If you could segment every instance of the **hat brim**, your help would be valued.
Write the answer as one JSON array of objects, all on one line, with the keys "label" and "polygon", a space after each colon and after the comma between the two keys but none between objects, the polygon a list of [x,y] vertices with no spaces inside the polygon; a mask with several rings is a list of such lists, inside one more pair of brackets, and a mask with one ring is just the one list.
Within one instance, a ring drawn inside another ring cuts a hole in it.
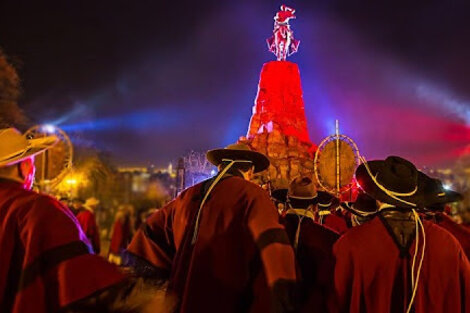
[{"label": "hat brim", "polygon": [[247,150],[221,149],[214,149],[207,152],[206,157],[209,162],[216,166],[220,165],[224,159],[234,160],[238,160],[251,161],[255,167],[253,172],[257,173],[265,170],[269,167],[270,163],[269,159],[265,155],[255,151]]},{"label": "hat brim", "polygon": [[365,215],[363,215],[355,210],[353,207],[354,203],[352,202],[342,202],[340,205],[342,208],[351,213],[357,216],[363,217]]},{"label": "hat brim", "polygon": [[2,160],[0,160],[0,167],[12,165],[34,156],[43,152],[54,146],[58,141],[58,137],[53,136],[40,137],[42,138],[30,139],[28,140],[29,144],[27,151],[23,153],[19,152],[18,154]]},{"label": "hat brim", "polygon": [[335,208],[339,206],[340,204],[340,200],[336,197],[327,192],[323,191],[318,191],[317,196],[318,194],[318,199],[317,203],[319,211],[320,210],[329,210],[334,207]]},{"label": "hat brim", "polygon": [[445,197],[446,199],[446,203],[460,202],[461,201],[464,199],[463,195],[455,191],[451,190],[446,190],[445,193],[446,193]]},{"label": "hat brim", "polygon": [[355,215],[361,217],[369,217],[379,212],[380,211],[361,211],[356,209],[355,207],[355,203],[353,202],[342,202],[340,205],[342,208]]},{"label": "hat brim", "polygon": [[463,200],[463,196],[459,193],[451,190],[446,190],[444,195],[440,197],[435,197],[433,198],[432,199],[430,195],[429,198],[424,195],[424,199],[422,203],[421,207],[427,208],[435,206],[443,205],[451,203],[458,202]]},{"label": "hat brim", "polygon": [[[419,172],[419,188],[421,196],[420,205],[421,208],[438,207],[443,204],[458,202],[463,200],[463,195],[455,191],[446,189],[436,190],[436,180],[432,178],[421,172]],[[442,191],[439,193],[437,192]]]},{"label": "hat brim", "polygon": [[318,198],[316,197],[311,198],[299,197],[291,196],[287,195],[287,201],[290,201],[293,206],[296,207],[305,207],[309,205],[316,205],[318,202]]},{"label": "hat brim", "polygon": [[[385,203],[393,205],[399,208],[413,208],[417,207],[421,199],[418,190],[414,195],[406,197],[400,197],[400,199],[410,203],[415,204],[415,206],[406,203],[395,199],[389,196],[376,185],[370,176],[364,164],[361,164],[357,169],[355,175],[357,181],[364,192],[374,199]],[[375,175],[383,169],[385,168],[385,161],[379,160],[369,161],[367,163],[372,175]]]}]

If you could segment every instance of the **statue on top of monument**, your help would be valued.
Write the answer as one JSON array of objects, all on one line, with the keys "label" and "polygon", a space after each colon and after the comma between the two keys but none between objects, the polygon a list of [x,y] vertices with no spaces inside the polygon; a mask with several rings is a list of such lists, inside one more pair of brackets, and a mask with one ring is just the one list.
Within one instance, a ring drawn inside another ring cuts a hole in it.
[{"label": "statue on top of monument", "polygon": [[289,20],[296,18],[294,9],[285,5],[281,5],[280,9],[277,13],[274,18],[274,25],[273,36],[267,39],[268,49],[276,55],[278,61],[285,61],[286,57],[298,51],[300,41],[295,39],[294,38],[293,32],[290,27]]}]

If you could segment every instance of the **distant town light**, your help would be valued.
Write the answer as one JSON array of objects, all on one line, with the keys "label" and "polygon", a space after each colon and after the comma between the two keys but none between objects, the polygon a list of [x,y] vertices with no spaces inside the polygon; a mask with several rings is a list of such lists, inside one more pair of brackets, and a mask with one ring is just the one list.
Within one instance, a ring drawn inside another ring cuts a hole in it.
[{"label": "distant town light", "polygon": [[444,184],[443,187],[444,189],[449,190],[453,187],[449,184]]}]

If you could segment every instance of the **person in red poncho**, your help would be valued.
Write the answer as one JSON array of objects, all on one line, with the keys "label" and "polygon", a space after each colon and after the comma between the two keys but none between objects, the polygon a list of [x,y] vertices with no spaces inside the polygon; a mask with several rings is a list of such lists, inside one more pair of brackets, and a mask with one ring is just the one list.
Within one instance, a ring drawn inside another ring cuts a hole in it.
[{"label": "person in red poncho", "polygon": [[121,205],[118,210],[115,217],[115,221],[113,226],[108,257],[109,261],[115,264],[120,265],[122,264],[122,260],[125,255],[125,250],[130,242],[132,238],[133,232],[133,209],[132,205]]},{"label": "person in red poncho", "polygon": [[462,223],[461,225],[467,229],[469,229],[470,231],[470,207],[465,207],[461,209],[461,215]]},{"label": "person in red poncho", "polygon": [[156,290],[144,284],[142,280],[131,279],[120,273],[116,267],[108,263],[101,257],[94,255],[88,241],[79,226],[71,211],[54,198],[31,191],[35,173],[34,156],[52,146],[58,140],[53,135],[29,140],[14,128],[0,129],[0,313],[16,313],[95,312],[144,312],[144,310],[156,310],[160,307],[155,294]]},{"label": "person in red poncho", "polygon": [[427,219],[435,223],[450,232],[458,240],[467,256],[470,260],[470,230],[459,224],[458,224],[445,212],[446,204],[456,202],[463,200],[463,196],[455,191],[449,190],[444,188],[442,182],[437,179],[434,179],[422,173],[420,173],[427,187],[425,191],[432,193],[439,194],[440,196],[435,203],[431,203],[424,208],[424,212],[426,215]]},{"label": "person in red poncho", "polygon": [[306,177],[298,177],[291,182],[287,196],[287,201],[278,201],[283,202],[287,202],[287,209],[281,218],[281,222],[284,226],[295,251],[297,261],[301,275],[299,292],[300,296],[300,312],[328,312],[330,303],[334,294],[333,273],[334,267],[334,260],[332,251],[333,245],[340,235],[329,228],[320,225],[314,221],[314,208],[317,202],[317,192],[314,184],[310,178]]},{"label": "person in red poncho", "polygon": [[174,200],[148,218],[145,223],[136,234],[128,248],[128,252],[134,257],[134,269],[143,276],[159,278],[166,277],[169,281],[169,292],[174,294],[179,301],[177,312],[292,312],[295,308],[294,296],[296,281],[296,274],[294,253],[284,228],[279,223],[278,213],[267,192],[258,186],[248,181],[254,173],[266,170],[270,162],[263,154],[253,151],[245,144],[233,144],[224,149],[217,149],[207,152],[207,159],[219,168],[219,173],[214,177],[185,190]]},{"label": "person in red poncho", "polygon": [[329,228],[338,233],[341,234],[345,233],[349,229],[346,219],[337,210],[340,204],[340,200],[329,193],[324,191],[319,191],[318,194],[317,215],[316,219],[318,223],[324,226]]},{"label": "person in red poncho", "polygon": [[94,251],[98,255],[100,252],[100,238],[99,229],[96,223],[96,220],[94,212],[95,208],[99,205],[99,200],[93,197],[86,200],[85,204],[76,212],[76,217],[82,228],[85,234],[91,243]]},{"label": "person in red poncho", "polygon": [[366,223],[350,229],[335,243],[334,252],[336,258],[335,273],[335,285],[337,300],[337,311],[354,313],[365,312],[391,312],[395,313],[410,312],[423,313],[470,312],[470,264],[460,244],[449,232],[430,222],[421,220],[415,209],[433,201],[438,195],[424,193],[421,188],[418,172],[413,164],[401,158],[392,156],[384,160],[365,162],[356,169],[356,178],[362,189],[370,196],[378,201],[378,215]]}]

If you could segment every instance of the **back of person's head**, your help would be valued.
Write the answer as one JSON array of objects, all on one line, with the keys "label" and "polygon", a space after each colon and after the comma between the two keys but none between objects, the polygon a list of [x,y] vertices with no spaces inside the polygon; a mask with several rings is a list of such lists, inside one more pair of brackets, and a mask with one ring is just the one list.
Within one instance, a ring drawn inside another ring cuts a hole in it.
[{"label": "back of person's head", "polygon": [[78,209],[82,207],[84,202],[82,199],[78,198],[74,198],[72,201],[72,206],[76,209]]},{"label": "back of person's head", "polygon": [[[227,173],[232,174],[238,174],[237,172],[243,173],[247,173],[253,170],[253,164],[250,162],[235,162],[230,168],[227,172]],[[230,165],[231,161],[223,161],[219,166],[218,168],[219,172],[224,170],[226,167]]]}]

